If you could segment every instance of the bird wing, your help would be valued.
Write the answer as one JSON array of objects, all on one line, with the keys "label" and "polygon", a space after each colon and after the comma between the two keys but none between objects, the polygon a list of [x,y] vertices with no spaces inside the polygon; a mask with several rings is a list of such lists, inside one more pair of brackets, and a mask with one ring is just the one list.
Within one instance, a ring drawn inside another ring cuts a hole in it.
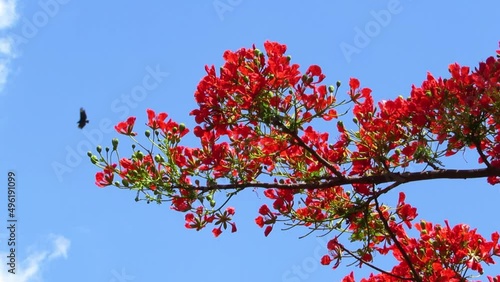
[{"label": "bird wing", "polygon": [[85,110],[82,108],[80,108],[80,122],[81,122],[85,123],[87,119],[87,116]]}]

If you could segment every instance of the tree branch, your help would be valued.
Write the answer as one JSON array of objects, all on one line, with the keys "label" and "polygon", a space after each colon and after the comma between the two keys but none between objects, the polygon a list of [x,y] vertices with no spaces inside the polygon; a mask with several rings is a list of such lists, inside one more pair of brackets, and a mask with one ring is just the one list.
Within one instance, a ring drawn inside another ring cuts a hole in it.
[{"label": "tree branch", "polygon": [[396,236],[392,231],[386,219],[385,218],[381,209],[378,201],[376,197],[374,199],[376,209],[383,224],[389,235],[405,260],[413,275],[415,280],[418,282],[422,281],[414,267],[410,258],[401,245]]},{"label": "tree branch", "polygon": [[398,279],[411,281],[412,280],[414,279],[410,278],[406,278],[398,276],[390,272],[384,270],[370,263],[365,261],[361,258],[340,244],[341,249],[348,254],[358,261],[359,261],[364,264],[373,269],[379,271],[379,272],[389,276],[391,276]]},{"label": "tree branch", "polygon": [[397,182],[405,183],[419,181],[437,179],[463,179],[484,178],[490,176],[500,176],[500,169],[494,168],[484,168],[480,169],[471,169],[467,170],[451,169],[444,169],[420,172],[413,172],[395,173],[391,172],[378,175],[365,176],[347,177],[338,178],[334,176],[324,180],[310,183],[281,184],[277,183],[263,183],[255,182],[235,184],[220,184],[208,186],[197,186],[193,185],[185,186],[171,186],[168,188],[178,188],[202,190],[203,191],[232,189],[249,188],[268,188],[291,189],[315,189],[330,188],[336,186],[355,184],[379,184],[393,182],[397,179]]},{"label": "tree branch", "polygon": [[330,163],[322,157],[312,148],[307,145],[297,134],[281,123],[277,125],[286,133],[293,137],[293,138],[298,144],[300,146],[310,153],[311,154],[324,166],[333,173],[336,177],[341,179],[346,177],[339,171]]}]

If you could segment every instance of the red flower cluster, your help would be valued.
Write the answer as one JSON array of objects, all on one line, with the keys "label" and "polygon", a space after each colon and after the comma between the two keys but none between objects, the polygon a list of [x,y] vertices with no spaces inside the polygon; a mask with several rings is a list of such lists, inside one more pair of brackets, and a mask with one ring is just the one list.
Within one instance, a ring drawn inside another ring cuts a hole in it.
[{"label": "red flower cluster", "polygon": [[267,225],[266,230],[265,228],[264,235],[267,237],[270,233],[277,218],[277,214],[271,212],[267,205],[262,205],[259,210],[259,214],[260,214],[255,220],[256,224],[261,228]]},{"label": "red flower cluster", "polygon": [[[483,264],[494,264],[492,256],[500,256],[499,234],[496,232],[491,235],[491,241],[487,240],[462,223],[450,228],[447,221],[445,227],[422,221],[414,226],[420,231],[420,239],[412,238],[403,233],[398,234],[398,240],[401,244],[401,250],[394,245],[390,248],[399,264],[394,267],[390,273],[373,274],[367,279],[362,279],[361,282],[398,281],[410,280],[414,278],[415,272],[421,280],[430,282],[445,281],[457,282],[464,281],[464,277],[470,277],[474,275],[466,272],[470,270],[476,271],[483,275]],[[353,272],[342,281],[355,281]],[[403,257],[403,252],[411,262],[411,267],[408,263],[407,259]],[[495,281],[493,277],[489,277],[489,281]],[[387,250],[376,249],[382,253]]]},{"label": "red flower cluster", "polygon": [[203,206],[202,208],[201,206],[197,208],[195,213],[187,213],[185,216],[185,227],[189,229],[194,229],[198,231],[205,227],[207,223],[212,223],[215,218],[215,216],[214,215],[210,216],[206,215],[204,212]]},{"label": "red flower cluster", "polygon": [[213,229],[212,232],[213,233],[215,237],[217,237],[222,233],[222,229],[227,229],[228,225],[228,223],[231,227],[231,232],[233,233],[237,231],[237,228],[235,223],[230,221],[232,220],[231,216],[235,215],[235,210],[233,207],[229,207],[222,213],[216,213],[215,216],[215,221],[216,219],[215,225],[217,226],[218,225],[219,227]]},{"label": "red flower cluster", "polygon": [[[490,57],[471,73],[469,68],[454,64],[448,66],[452,77],[448,79],[435,79],[430,73],[420,88],[413,86],[410,97],[406,99],[399,97],[394,100],[380,102],[376,110],[369,88],[360,88],[360,82],[353,77],[350,81],[350,94],[355,104],[353,111],[360,130],[355,142],[357,149],[351,156],[353,160],[353,168],[350,175],[365,175],[382,171],[396,167],[406,167],[410,161],[431,164],[442,154],[449,156],[468,147],[476,149],[480,156],[479,163],[485,163],[492,168],[500,168],[500,106],[500,60]],[[434,151],[433,143],[441,144],[446,142],[446,148],[442,153],[430,154]],[[500,178],[493,176],[487,179],[492,184],[498,183]]]},{"label": "red flower cluster", "polygon": [[[406,181],[397,179],[395,172],[405,172],[411,163],[421,164],[440,172],[439,157],[449,156],[467,148],[476,149],[480,163],[485,165],[491,173],[487,180],[492,184],[500,183],[500,50],[472,71],[467,67],[456,64],[449,65],[450,79],[434,78],[430,73],[420,87],[413,86],[409,97],[375,103],[369,88],[362,88],[359,79],[351,78],[349,82],[348,101],[337,102],[335,87],[321,84],[325,77],[320,67],[314,64],[301,73],[297,64],[291,64],[290,57],[285,55],[286,46],[275,42],[264,42],[265,54],[254,46],[224,53],[225,63],[218,74],[214,66],[205,67],[207,74],[199,83],[195,93],[198,108],[191,111],[197,124],[192,133],[201,140],[199,149],[180,145],[182,139],[190,130],[170,119],[167,114],[147,110],[148,120],[147,125],[154,133],[146,131],[146,137],[161,154],[156,154],[142,146],[146,153],[134,149],[133,157],[119,159],[118,164],[92,155],[90,159],[104,170],[96,174],[96,184],[100,187],[111,185],[130,188],[146,194],[147,201],[170,201],[172,209],[185,213],[185,228],[200,230],[211,224],[215,226],[212,231],[216,238],[228,227],[235,233],[234,208],[222,210],[226,202],[219,207],[213,197],[217,191],[226,190],[228,199],[251,185],[268,188],[263,192],[273,205],[262,205],[255,221],[268,237],[277,221],[288,220],[292,226],[304,226],[313,230],[336,230],[340,233],[328,242],[328,253],[320,259],[322,264],[337,267],[346,255],[355,259],[359,264],[371,266],[374,252],[384,255],[393,254],[398,264],[392,269],[361,281],[400,281],[417,277],[424,281],[465,281],[470,270],[483,274],[483,265],[494,263],[493,257],[500,255],[499,234],[493,233],[490,242],[463,224],[442,226],[424,222],[414,225],[417,209],[405,202],[405,195],[401,192],[395,209],[379,204],[378,197],[397,186],[381,189],[376,185],[381,180],[361,181],[383,176],[398,185]],[[357,130],[349,132],[341,121],[336,122],[337,139],[332,141],[329,133],[316,131],[313,127],[317,121],[331,121],[338,118],[337,107],[349,102],[353,103],[352,111]],[[114,126],[118,133],[134,137],[135,116]],[[351,242],[361,242],[361,248],[350,252],[339,238],[347,233]],[[260,176],[274,177],[275,181],[266,186],[260,186]],[[411,238],[405,231],[413,226],[420,232],[419,238]],[[122,178],[122,185],[113,182],[115,173]],[[352,192],[339,185],[346,183],[352,184]],[[342,281],[355,281],[352,272]],[[113,153],[118,145],[117,140],[113,145]],[[488,279],[498,282],[498,277]]]},{"label": "red flower cluster", "polygon": [[232,217],[235,213],[235,209],[232,207],[228,207],[223,213],[219,212],[215,214],[209,215],[207,213],[202,206],[196,208],[196,213],[187,213],[185,217],[185,227],[189,229],[194,229],[198,231],[204,228],[207,224],[215,221],[215,225],[218,226],[212,230],[213,236],[217,237],[223,232],[222,229],[227,229],[229,223],[231,227],[231,232],[233,233],[237,231],[236,223],[232,222],[231,223]]},{"label": "red flower cluster", "polygon": [[164,137],[173,142],[179,142],[182,137],[186,135],[189,131],[183,124],[179,124],[170,119],[166,123],[165,120],[168,116],[168,114],[163,112],[156,115],[154,111],[150,109],[147,109],[148,121],[147,126],[154,130],[160,129]]},{"label": "red flower cluster", "polygon": [[[200,82],[195,93],[195,99],[200,107],[191,112],[199,126],[194,127],[194,134],[199,137],[204,148],[211,152],[203,162],[209,164],[216,178],[236,178],[236,182],[249,182],[260,174],[262,165],[268,166],[268,171],[272,171],[277,166],[286,166],[290,169],[288,177],[302,179],[317,172],[323,165],[313,158],[303,158],[311,153],[306,151],[303,146],[291,145],[283,133],[294,134],[303,128],[315,118],[330,120],[337,117],[335,95],[324,85],[318,85],[325,77],[318,65],[310,66],[302,76],[296,64],[290,64],[290,57],[284,55],[287,46],[272,42],[265,42],[264,46],[267,54],[267,60],[263,53],[254,47],[250,49],[243,48],[235,52],[227,51],[224,54],[225,63],[218,77],[214,66],[206,68],[207,74]],[[301,141],[315,150],[331,163],[338,163],[345,157],[346,147],[346,137],[331,146],[327,145],[328,134],[315,131],[312,127],[308,126]],[[223,136],[227,136],[230,142],[216,143]],[[263,135],[264,126],[270,132]],[[301,169],[305,165],[309,166],[308,171]]]},{"label": "red flower cluster", "polygon": [[[493,257],[500,257],[499,232],[491,234],[491,241],[487,240],[466,225],[459,224],[451,228],[446,220],[444,227],[423,221],[414,225],[420,232],[420,239],[412,238],[407,235],[402,225],[390,219],[392,216],[383,211],[383,219],[389,226],[390,232],[394,237],[387,235],[370,237],[369,252],[362,251],[359,259],[361,263],[372,262],[373,258],[371,252],[376,251],[383,255],[390,252],[399,263],[389,272],[372,275],[367,279],[362,279],[361,282],[396,281],[411,280],[418,276],[422,281],[464,281],[463,277],[472,277],[470,270],[483,274],[483,264],[494,264]],[[329,253],[321,258],[322,265],[328,265],[335,261],[333,268],[337,268],[346,250],[344,246],[338,242],[337,237],[327,242]],[[404,194],[401,193],[396,214],[411,229],[410,223],[416,215],[416,209],[404,203]],[[379,234],[386,234],[377,229],[382,217],[375,216],[362,224],[367,224]],[[354,234],[363,234],[364,230],[359,224],[353,224],[350,228]],[[342,281],[355,281],[353,272]],[[394,243],[393,238],[399,243]]]}]

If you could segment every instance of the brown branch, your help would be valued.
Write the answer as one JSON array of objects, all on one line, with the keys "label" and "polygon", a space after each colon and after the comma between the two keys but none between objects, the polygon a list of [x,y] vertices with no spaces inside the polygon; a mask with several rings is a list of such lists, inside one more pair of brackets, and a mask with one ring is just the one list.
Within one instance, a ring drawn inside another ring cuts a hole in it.
[{"label": "brown branch", "polygon": [[500,176],[500,169],[494,168],[483,168],[481,169],[470,169],[466,170],[452,169],[444,169],[420,172],[413,172],[395,173],[391,172],[378,175],[364,176],[346,177],[338,178],[334,176],[324,180],[306,183],[283,184],[275,183],[263,183],[255,182],[235,184],[220,184],[208,186],[197,186],[193,185],[187,186],[171,186],[168,188],[176,188],[193,189],[205,191],[246,188],[268,188],[291,189],[315,189],[330,188],[336,186],[355,184],[379,184],[393,182],[397,179],[397,182],[406,183],[426,180],[439,179],[463,179],[484,178],[490,176]]},{"label": "brown branch", "polygon": [[386,275],[391,276],[398,279],[405,280],[409,280],[407,281],[413,280],[410,278],[406,278],[398,276],[390,272],[384,270],[368,262],[364,261],[361,257],[357,256],[352,252],[340,244],[341,249],[348,254],[358,261],[377,271]]},{"label": "brown branch", "polygon": [[479,154],[481,159],[488,168],[490,168],[492,167],[486,156],[484,154],[482,150],[481,149],[481,143],[479,142],[474,142],[474,144],[478,153]]},{"label": "brown branch", "polygon": [[420,282],[422,281],[414,267],[410,258],[401,245],[396,236],[392,231],[387,221],[384,217],[383,213],[381,209],[378,201],[376,197],[374,199],[375,205],[375,209],[376,209],[383,224],[389,235],[400,252],[407,264],[414,277],[415,281]]},{"label": "brown branch", "polygon": [[316,158],[320,163],[331,171],[336,177],[341,179],[346,177],[339,171],[330,163],[318,154],[314,149],[310,147],[298,136],[296,132],[294,132],[280,122],[278,125],[283,131],[293,137],[293,138],[298,144],[298,145],[302,147]]}]

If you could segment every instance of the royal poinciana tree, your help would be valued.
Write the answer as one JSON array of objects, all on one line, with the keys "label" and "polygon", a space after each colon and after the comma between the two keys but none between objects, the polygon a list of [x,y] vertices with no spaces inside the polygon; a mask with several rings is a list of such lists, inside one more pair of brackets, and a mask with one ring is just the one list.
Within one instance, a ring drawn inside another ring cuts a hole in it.
[{"label": "royal poinciana tree", "polygon": [[[102,169],[96,176],[96,184],[100,187],[112,186],[137,192],[136,200],[160,203],[168,202],[173,210],[185,213],[185,228],[197,230],[209,227],[217,238],[226,229],[236,232],[236,225],[232,220],[235,210],[230,200],[245,189],[260,189],[268,199],[256,213],[255,223],[264,230],[265,237],[281,226],[303,227],[315,233],[328,235],[327,253],[321,259],[321,264],[336,267],[346,258],[373,269],[373,275],[360,281],[466,281],[483,274],[483,265],[494,264],[494,258],[500,256],[499,232],[484,237],[465,224],[450,226],[447,222],[436,224],[423,220],[416,222],[417,210],[407,202],[400,188],[405,183],[435,179],[483,178],[491,185],[500,183],[500,50],[473,69],[455,64],[449,65],[449,78],[435,78],[430,73],[420,87],[413,86],[408,98],[400,97],[375,104],[369,88],[362,88],[358,79],[351,78],[345,90],[339,90],[340,82],[330,86],[323,84],[325,76],[319,66],[311,65],[303,74],[285,53],[287,46],[273,42],[264,42],[265,53],[254,47],[224,52],[225,63],[218,72],[214,66],[205,67],[207,74],[200,82],[194,96],[199,107],[190,112],[197,124],[192,131],[201,144],[197,147],[185,146],[183,140],[190,130],[183,125],[169,119],[167,114],[147,110],[146,144],[140,144],[135,137],[135,116],[115,126],[118,133],[131,137],[133,151],[131,157],[119,157],[117,139],[113,139],[111,149],[98,147],[96,155],[89,152],[90,161]],[[464,170],[444,167],[442,160],[464,150],[476,151],[479,168]],[[375,254],[394,256],[396,263],[392,269],[381,269],[373,259]],[[388,193],[399,193],[399,201],[391,205],[382,203],[380,197]],[[353,119],[355,125],[347,129],[341,118]],[[353,272],[342,281],[355,281]],[[489,281],[500,281],[500,275],[494,277],[488,276]],[[415,238],[408,234],[413,227],[417,230]],[[318,126],[329,129],[327,133],[317,130]]]}]

